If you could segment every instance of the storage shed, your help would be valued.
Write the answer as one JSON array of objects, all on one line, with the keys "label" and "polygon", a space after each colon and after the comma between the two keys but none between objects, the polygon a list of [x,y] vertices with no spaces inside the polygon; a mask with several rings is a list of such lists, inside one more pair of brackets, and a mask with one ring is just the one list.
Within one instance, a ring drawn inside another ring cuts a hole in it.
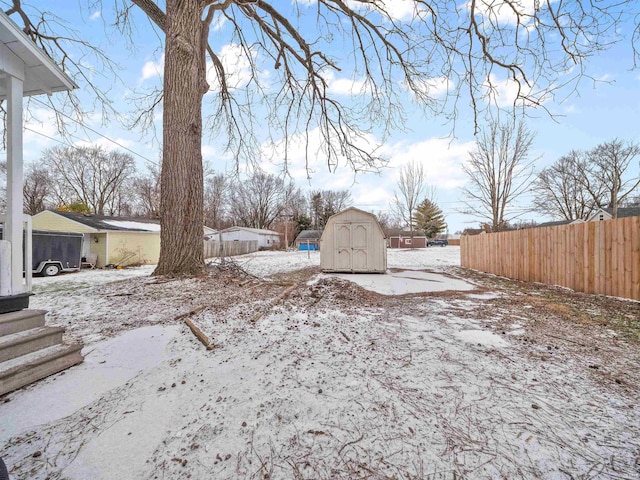
[{"label": "storage shed", "polygon": [[302,230],[296,238],[295,243],[295,247],[299,250],[319,250],[319,242],[322,234],[322,230]]},{"label": "storage shed", "polygon": [[350,207],[332,216],[328,220],[320,240],[321,264],[321,270],[328,272],[376,273],[385,273],[387,266],[386,244],[384,234],[375,215],[356,208]]}]

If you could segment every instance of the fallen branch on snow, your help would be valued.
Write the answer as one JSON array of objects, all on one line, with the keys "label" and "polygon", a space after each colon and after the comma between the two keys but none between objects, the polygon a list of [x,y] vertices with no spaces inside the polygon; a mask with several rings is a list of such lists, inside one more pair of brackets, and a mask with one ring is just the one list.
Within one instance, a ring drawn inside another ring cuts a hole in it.
[{"label": "fallen branch on snow", "polygon": [[194,334],[203,344],[207,350],[211,350],[215,348],[215,346],[201,329],[194,324],[188,317],[185,321],[186,324],[191,330]]},{"label": "fallen branch on snow", "polygon": [[215,348],[215,346],[208,337],[200,328],[196,326],[194,322],[188,318],[199,313],[203,311],[208,307],[205,306],[200,306],[188,312],[179,315],[174,318],[174,320],[179,320],[184,319],[184,323],[190,328],[192,332],[203,344],[207,349],[207,350],[211,350]]},{"label": "fallen branch on snow", "polygon": [[258,313],[251,321],[253,323],[257,322],[261,317],[265,315],[268,311],[279,303],[287,297],[297,286],[297,284],[289,284],[290,286],[281,294],[275,299],[271,301],[266,309]]}]

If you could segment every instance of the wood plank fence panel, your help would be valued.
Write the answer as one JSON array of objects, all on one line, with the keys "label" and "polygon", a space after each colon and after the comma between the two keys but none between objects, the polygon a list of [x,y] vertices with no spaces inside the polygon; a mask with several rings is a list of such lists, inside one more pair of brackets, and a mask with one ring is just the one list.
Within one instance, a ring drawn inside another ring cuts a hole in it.
[{"label": "wood plank fence panel", "polygon": [[258,241],[225,241],[221,242],[213,240],[204,240],[204,258],[220,257],[220,251],[221,245],[224,256],[236,256],[255,252],[259,250]]},{"label": "wood plank fence panel", "polygon": [[602,294],[640,300],[640,216],[621,219],[538,228],[461,237],[461,266],[515,279],[563,286],[578,291],[595,294]]}]

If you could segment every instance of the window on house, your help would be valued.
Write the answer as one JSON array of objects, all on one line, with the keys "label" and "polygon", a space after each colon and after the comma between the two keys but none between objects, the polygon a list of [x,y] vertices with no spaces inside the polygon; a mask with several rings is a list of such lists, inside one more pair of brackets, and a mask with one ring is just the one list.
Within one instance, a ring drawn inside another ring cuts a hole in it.
[{"label": "window on house", "polygon": [[599,215],[599,220],[602,221],[604,220],[604,215],[602,214]]},{"label": "window on house", "polygon": [[406,245],[410,245],[412,244],[412,240],[410,239],[405,239],[405,241],[404,241]]}]

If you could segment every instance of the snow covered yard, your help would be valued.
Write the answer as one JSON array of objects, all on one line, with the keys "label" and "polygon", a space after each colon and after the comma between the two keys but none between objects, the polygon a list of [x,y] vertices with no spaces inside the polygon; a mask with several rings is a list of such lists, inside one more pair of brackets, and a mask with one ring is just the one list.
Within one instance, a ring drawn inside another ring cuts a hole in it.
[{"label": "snow covered yard", "polygon": [[[85,340],[85,363],[0,399],[0,455],[9,466],[11,478],[120,479],[189,478],[321,479],[584,478],[638,478],[640,474],[640,352],[637,326],[640,304],[510,281],[459,269],[459,247],[389,251],[389,275],[320,275],[318,252],[262,252],[235,258],[232,265],[212,267],[212,276],[183,280],[149,278],[150,267],[118,271],[90,271],[35,281],[32,307],[49,309],[48,323],[67,326],[69,336]],[[183,323],[181,316],[187,314],[217,346],[208,352]]]}]

